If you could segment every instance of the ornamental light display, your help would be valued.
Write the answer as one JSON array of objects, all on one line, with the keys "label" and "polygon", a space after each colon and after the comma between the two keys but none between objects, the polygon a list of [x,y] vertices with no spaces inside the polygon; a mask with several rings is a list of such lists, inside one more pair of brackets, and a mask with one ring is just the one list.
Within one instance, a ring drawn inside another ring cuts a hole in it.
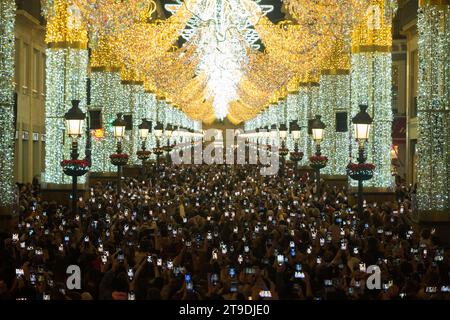
[{"label": "ornamental light display", "polygon": [[419,211],[435,211],[448,213],[450,206],[450,87],[449,83],[450,75],[450,1],[421,0],[418,15],[418,33],[419,37],[418,44],[419,53],[418,98],[418,139],[417,150],[418,154],[417,173],[417,202]]},{"label": "ornamental light display", "polygon": [[121,111],[120,98],[121,90],[120,63],[112,49],[112,45],[114,42],[114,38],[105,38],[101,40],[96,48],[91,53],[90,61],[91,99],[91,105],[100,108],[102,113],[102,126],[104,134],[100,137],[94,137],[92,144],[92,165],[91,170],[95,172],[111,172],[115,171],[115,167],[111,163],[109,157],[115,150],[116,146],[116,140],[113,133],[112,123],[116,117],[116,114]]},{"label": "ornamental light display", "polygon": [[[316,114],[322,114],[328,130],[334,130],[333,115],[348,100],[347,81],[325,72],[348,69],[339,65],[346,59],[337,59],[334,66],[324,66],[324,61],[332,60],[336,52],[350,43],[347,37],[353,29],[353,56],[368,50],[367,42],[383,40],[392,9],[390,3],[381,9],[387,12],[380,25],[367,17],[365,9],[381,2],[356,0],[311,2],[299,0],[285,1],[293,20],[274,24],[265,15],[274,8],[259,1],[243,0],[224,1],[218,0],[178,0],[164,7],[173,15],[162,21],[153,17],[156,6],[153,0],[106,1],[102,0],[46,0],[44,4],[44,14],[48,21],[46,37],[50,47],[49,52],[47,82],[49,86],[46,111],[50,142],[47,151],[45,181],[61,183],[65,180],[55,164],[69,152],[61,120],[70,100],[81,100],[80,108],[85,109],[85,82],[87,67],[87,43],[92,49],[90,65],[92,107],[102,107],[104,135],[96,135],[93,145],[93,169],[97,171],[113,170],[107,158],[114,147],[110,123],[119,111],[132,117],[132,127],[128,127],[126,148],[132,163],[139,163],[135,153],[140,147],[138,127],[142,118],[155,120],[155,105],[159,105],[159,119],[165,125],[178,126],[183,119],[191,126],[196,126],[194,121],[209,123],[226,117],[235,125],[258,116],[266,126],[286,124],[296,119],[301,131],[298,147],[302,152],[311,153],[313,144],[307,136],[308,120]],[[355,85],[364,93],[357,93],[353,105],[369,91],[381,90],[379,84],[364,86],[366,59],[354,58]],[[324,148],[345,148],[345,138],[333,138],[324,143]],[[331,158],[330,170],[337,173],[344,160]],[[389,64],[383,64],[373,74],[386,76]],[[172,136],[162,138],[164,144],[172,145],[179,138]],[[374,30],[381,28],[381,32],[365,32],[367,20]],[[292,152],[294,145],[291,136],[286,139],[286,145]],[[150,138],[150,148],[157,140]],[[282,114],[279,110],[288,110],[288,114]],[[371,17],[379,15],[376,9]],[[381,49],[377,43],[375,52]],[[181,112],[189,118],[180,117]]]},{"label": "ornamental light display", "polygon": [[[391,52],[392,42],[392,17],[395,12],[395,1],[387,0],[370,0],[370,4],[362,22],[354,28],[352,35],[351,80],[351,117],[355,116],[361,104],[368,105],[368,112],[374,120],[372,132],[368,142],[367,160],[375,165],[374,177],[366,185],[373,187],[391,187],[393,183],[393,178],[391,174],[391,166],[390,151],[392,142],[391,131],[393,117],[392,112],[391,76],[392,60]],[[352,159],[357,157],[357,147],[354,142],[351,146],[352,150]]]},{"label": "ornamental light display", "polygon": [[328,162],[327,167],[323,169],[324,174],[342,175],[346,174],[345,168],[349,160],[348,152],[350,143],[349,140],[349,132],[337,127],[337,115],[343,115],[348,125],[349,119],[347,114],[350,110],[350,53],[348,47],[342,39],[335,43],[330,56],[326,58],[322,65],[320,80],[320,91],[319,108],[324,122],[327,126],[325,130],[328,138],[323,142],[322,147],[324,153],[328,155]]},{"label": "ornamental light display", "polygon": [[[226,117],[235,125],[248,120],[289,94],[287,88],[293,79],[320,71],[320,64],[329,54],[338,35],[350,29],[364,12],[364,0],[327,0],[325,6],[317,2],[310,2],[308,11],[298,10],[307,3],[301,0],[290,6],[295,21],[282,21],[274,25],[265,15],[274,8],[259,1],[245,0],[224,1],[220,0],[177,0],[172,4],[166,4],[165,8],[173,14],[165,20],[153,19],[152,15],[157,5],[151,0],[108,1],[103,0],[66,0],[72,14],[88,31],[90,45],[94,50],[102,46],[102,42],[107,41],[110,49],[123,65],[142,74],[158,96],[167,99],[172,105],[186,113],[190,118],[207,123]],[[180,36],[186,41],[182,44],[177,43]]]},{"label": "ornamental light display", "polygon": [[16,6],[14,0],[5,0],[0,2],[0,133],[1,137],[0,142],[0,207],[8,207],[12,205],[14,201],[14,184],[13,180],[14,174],[14,95],[13,83],[14,73],[14,51],[15,45],[14,28],[16,13]]},{"label": "ornamental light display", "polygon": [[[48,46],[46,50],[46,89],[45,112],[46,118],[45,122],[46,132],[45,167],[44,181],[48,183],[70,183],[69,178],[64,175],[59,162],[69,157],[70,149],[70,143],[65,143],[68,139],[64,126],[64,114],[70,108],[72,100],[80,100],[80,110],[86,113],[86,85],[88,61],[87,42],[87,33],[76,10],[64,0],[48,0],[43,3],[43,11],[47,20],[46,39]],[[80,145],[84,145],[86,137],[79,139]],[[84,158],[84,147],[80,151],[80,157]],[[82,176],[80,182],[84,181]]]},{"label": "ornamental light display", "polygon": [[[244,6],[244,1],[238,0],[223,1],[211,0],[199,0],[197,5],[192,8],[193,16],[182,33],[183,38],[191,42],[197,47],[196,54],[201,57],[196,70],[197,74],[205,74],[207,78],[205,99],[212,99],[216,118],[223,119],[228,115],[228,107],[231,101],[237,100],[237,88],[245,70],[249,63],[247,52],[250,49],[259,49],[256,43],[259,39],[258,35],[252,27],[254,23],[254,15]],[[266,13],[274,8],[260,7],[262,13]]]}]

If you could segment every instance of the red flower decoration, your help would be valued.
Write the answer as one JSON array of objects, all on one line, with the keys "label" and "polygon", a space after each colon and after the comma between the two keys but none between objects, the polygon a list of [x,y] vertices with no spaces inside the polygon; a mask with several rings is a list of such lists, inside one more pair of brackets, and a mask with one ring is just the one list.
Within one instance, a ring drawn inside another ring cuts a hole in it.
[{"label": "red flower decoration", "polygon": [[75,160],[71,160],[73,159],[69,160],[64,160],[60,163],[62,167],[69,167],[69,166],[85,168],[90,166],[89,165],[88,161],[84,159],[80,160],[79,159]]},{"label": "red flower decoration", "polygon": [[114,158],[119,159],[127,159],[129,158],[128,154],[113,154],[109,157],[112,159]]},{"label": "red flower decoration", "polygon": [[361,171],[366,170],[371,171],[375,170],[375,165],[371,163],[361,163],[363,164],[357,163],[350,163],[347,165],[347,169],[353,171]]},{"label": "red flower decoration", "polygon": [[325,156],[319,156],[313,155],[315,156],[312,156],[308,159],[312,162],[327,162],[328,160],[329,159]]}]

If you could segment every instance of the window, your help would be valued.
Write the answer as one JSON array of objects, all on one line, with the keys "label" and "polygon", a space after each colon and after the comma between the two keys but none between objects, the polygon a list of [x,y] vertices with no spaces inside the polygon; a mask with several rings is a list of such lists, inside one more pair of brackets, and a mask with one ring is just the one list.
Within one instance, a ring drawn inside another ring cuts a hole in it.
[{"label": "window", "polygon": [[26,93],[30,85],[30,48],[29,44],[23,42],[22,68],[22,86]]},{"label": "window", "polygon": [[15,81],[14,79],[16,90],[18,90],[20,82],[21,71],[20,54],[21,56],[20,39],[16,38],[15,39]]},{"label": "window", "polygon": [[45,94],[45,79],[46,75],[45,71],[46,65],[46,57],[45,53],[41,53],[41,66],[40,64],[41,69],[40,78],[40,86],[39,90],[42,96],[43,95]]},{"label": "window", "polygon": [[33,88],[33,93],[37,94],[40,90],[41,74],[41,65],[40,67],[41,62],[40,58],[40,54],[39,50],[35,49],[33,49],[33,67],[34,65],[33,72],[33,85],[32,90]]}]

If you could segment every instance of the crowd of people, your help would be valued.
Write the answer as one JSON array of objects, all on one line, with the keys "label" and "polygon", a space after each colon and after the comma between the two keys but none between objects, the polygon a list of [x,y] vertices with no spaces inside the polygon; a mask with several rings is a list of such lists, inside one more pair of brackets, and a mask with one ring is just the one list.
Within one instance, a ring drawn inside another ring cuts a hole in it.
[{"label": "crowd of people", "polygon": [[[310,175],[296,173],[293,167],[287,166],[283,175],[260,176],[258,166],[191,165],[167,166],[151,165],[145,178],[124,180],[119,195],[113,183],[95,183],[78,201],[78,210],[74,212],[58,203],[41,201],[40,191],[33,185],[20,186],[19,221],[10,234],[2,234],[0,249],[0,299],[27,300],[171,300],[264,300],[287,299],[313,300],[330,299],[449,299],[450,252],[428,228],[420,230],[411,220],[411,202],[407,188],[403,188],[397,201],[382,203],[364,203],[364,213],[359,213],[349,202],[350,195],[344,187],[332,187],[324,183],[319,189]],[[81,287],[71,290],[67,287],[68,265],[80,267]],[[380,275],[379,283],[368,278],[373,274]]]}]

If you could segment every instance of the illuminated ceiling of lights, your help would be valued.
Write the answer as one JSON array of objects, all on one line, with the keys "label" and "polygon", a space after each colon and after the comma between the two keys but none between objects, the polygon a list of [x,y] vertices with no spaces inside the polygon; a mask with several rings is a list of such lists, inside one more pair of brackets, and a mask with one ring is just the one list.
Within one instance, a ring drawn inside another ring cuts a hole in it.
[{"label": "illuminated ceiling of lights", "polygon": [[[258,0],[184,0],[163,1],[167,18],[163,20],[152,18],[157,5],[151,0],[54,0],[66,4],[69,12],[68,29],[86,29],[96,66],[122,68],[122,77],[144,83],[145,89],[182,110],[193,119],[209,122],[213,119],[222,119],[226,117],[235,124],[251,119],[269,106],[285,98],[289,92],[295,91],[299,84],[314,80],[324,62],[329,58],[335,43],[345,41],[348,48],[351,42],[350,33],[365,13],[369,4],[375,0],[323,0],[319,1],[301,0],[285,0],[283,6],[280,1]],[[47,12],[47,19],[52,20],[52,12]],[[283,20],[284,11],[291,20]],[[56,33],[51,30],[46,33],[57,37]]]}]

